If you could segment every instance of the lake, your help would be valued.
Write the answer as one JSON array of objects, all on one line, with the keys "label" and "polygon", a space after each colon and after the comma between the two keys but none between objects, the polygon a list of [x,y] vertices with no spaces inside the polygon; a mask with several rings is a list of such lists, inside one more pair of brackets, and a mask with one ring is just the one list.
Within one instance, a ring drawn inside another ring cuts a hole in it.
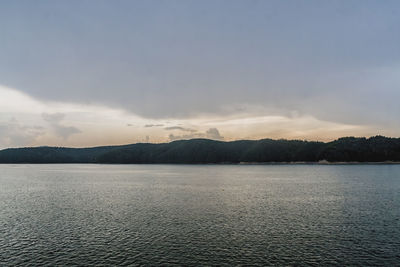
[{"label": "lake", "polygon": [[350,265],[369,266],[386,265],[391,266],[400,265],[400,165],[87,165],[0,165],[0,266],[23,265],[229,265]]}]

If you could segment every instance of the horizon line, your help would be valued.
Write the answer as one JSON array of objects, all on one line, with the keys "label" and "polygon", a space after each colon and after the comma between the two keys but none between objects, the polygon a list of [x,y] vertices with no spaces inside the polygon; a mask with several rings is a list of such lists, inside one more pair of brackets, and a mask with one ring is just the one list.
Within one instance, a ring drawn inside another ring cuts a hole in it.
[{"label": "horizon line", "polygon": [[323,143],[325,144],[337,141],[341,139],[350,138],[354,138],[361,139],[363,138],[368,140],[368,139],[380,137],[390,139],[400,139],[400,137],[386,136],[377,134],[379,135],[363,136],[344,136],[333,139],[330,141],[320,141],[314,140],[300,139],[272,138],[250,139],[223,140],[218,140],[206,138],[195,138],[175,140],[164,142],[155,143],[147,142],[141,142],[131,143],[112,145],[105,145],[93,146],[79,147],[57,146],[44,145],[38,146],[28,146],[14,147],[0,148],[0,151],[11,149],[39,148],[60,148],[81,149],[85,149],[105,147],[119,147],[132,145],[143,144],[155,145],[168,144],[178,142],[186,141],[203,140],[217,142],[227,143],[243,141],[253,141],[255,142],[264,140],[281,141],[295,141],[308,142]]}]

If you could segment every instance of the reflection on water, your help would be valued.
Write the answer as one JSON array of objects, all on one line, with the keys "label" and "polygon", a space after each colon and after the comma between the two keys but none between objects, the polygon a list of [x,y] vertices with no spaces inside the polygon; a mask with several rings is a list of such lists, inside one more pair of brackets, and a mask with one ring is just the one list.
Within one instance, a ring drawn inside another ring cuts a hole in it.
[{"label": "reflection on water", "polygon": [[128,264],[159,265],[175,264],[184,265],[246,265],[304,265],[308,264],[323,265],[331,264],[344,265],[396,265],[400,264],[400,165],[356,165],[348,166],[288,165],[268,166],[200,165],[0,165],[0,265],[88,265],[93,264],[116,265]]}]

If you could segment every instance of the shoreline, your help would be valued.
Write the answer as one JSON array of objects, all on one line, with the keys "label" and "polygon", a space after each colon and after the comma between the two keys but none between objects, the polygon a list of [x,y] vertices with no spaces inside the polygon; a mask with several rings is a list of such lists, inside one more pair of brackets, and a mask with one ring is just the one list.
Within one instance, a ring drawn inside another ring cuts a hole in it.
[{"label": "shoreline", "polygon": [[400,165],[400,162],[396,161],[371,162],[327,162],[322,162],[244,162],[234,163],[230,162],[212,163],[110,163],[80,162],[50,162],[46,163],[42,162],[41,163],[27,162],[5,163],[0,162],[0,166],[3,165],[58,165],[56,164],[65,165],[239,165],[243,166],[262,165]]}]

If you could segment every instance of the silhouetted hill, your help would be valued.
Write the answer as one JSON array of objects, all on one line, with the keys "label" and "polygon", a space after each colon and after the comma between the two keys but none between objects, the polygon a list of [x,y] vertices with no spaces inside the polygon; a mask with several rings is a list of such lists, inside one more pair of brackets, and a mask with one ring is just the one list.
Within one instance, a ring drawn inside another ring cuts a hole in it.
[{"label": "silhouetted hill", "polygon": [[367,162],[400,161],[400,138],[389,138],[381,136],[367,138],[345,137],[328,143],[293,140],[273,140],[269,139],[255,140],[245,140],[226,142],[203,139],[181,140],[168,143],[156,144],[142,143],[120,146],[110,146],[87,148],[42,147],[5,149],[0,151],[0,163],[121,163],[125,164],[134,163],[184,163],[188,164],[195,163],[242,163],[287,162],[316,162],[325,160],[331,162]]}]

